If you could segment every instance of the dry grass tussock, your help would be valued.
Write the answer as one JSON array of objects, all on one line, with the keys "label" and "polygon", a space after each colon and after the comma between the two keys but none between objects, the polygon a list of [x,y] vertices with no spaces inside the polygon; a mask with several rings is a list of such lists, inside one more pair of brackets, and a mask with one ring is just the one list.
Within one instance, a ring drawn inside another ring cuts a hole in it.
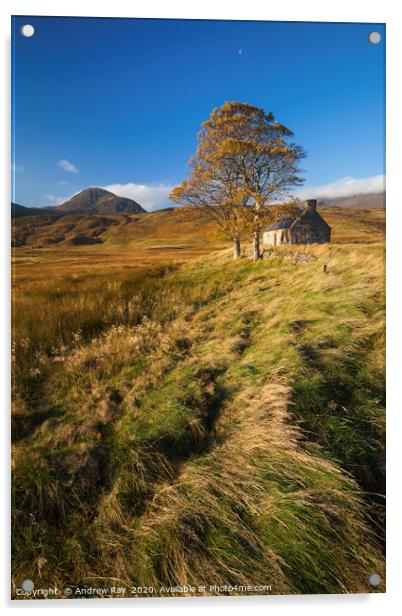
[{"label": "dry grass tussock", "polygon": [[[192,585],[214,583],[219,586],[227,584],[272,584],[274,593],[325,592],[349,591],[362,592],[366,589],[366,571],[372,567],[380,567],[380,556],[371,550],[369,529],[361,520],[361,504],[356,485],[329,462],[306,451],[300,444],[299,430],[290,426],[288,411],[289,388],[278,385],[268,385],[261,389],[244,391],[223,411],[218,424],[217,443],[211,452],[184,465],[174,482],[161,485],[144,513],[131,529],[127,529],[132,557],[129,568],[119,569],[119,576],[130,580],[131,570],[140,571],[142,583]],[[352,546],[364,535],[366,544],[358,555]],[[101,536],[110,537],[110,531],[103,522]]]}]

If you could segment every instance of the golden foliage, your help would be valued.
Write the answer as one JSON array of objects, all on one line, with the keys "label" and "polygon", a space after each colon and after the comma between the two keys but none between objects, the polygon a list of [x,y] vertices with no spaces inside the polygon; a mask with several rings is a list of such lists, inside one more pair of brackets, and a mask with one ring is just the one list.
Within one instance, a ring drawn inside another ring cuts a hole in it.
[{"label": "golden foliage", "polygon": [[198,135],[198,146],[189,163],[191,170],[190,177],[172,190],[169,198],[176,204],[197,209],[204,220],[213,221],[218,228],[220,236],[226,239],[236,239],[268,222],[275,220],[280,213],[276,207],[266,205],[284,195],[288,189],[301,184],[297,162],[306,155],[302,148],[289,140],[294,135],[290,130],[275,120],[272,114],[249,104],[233,101],[213,110],[209,119],[203,123]]}]

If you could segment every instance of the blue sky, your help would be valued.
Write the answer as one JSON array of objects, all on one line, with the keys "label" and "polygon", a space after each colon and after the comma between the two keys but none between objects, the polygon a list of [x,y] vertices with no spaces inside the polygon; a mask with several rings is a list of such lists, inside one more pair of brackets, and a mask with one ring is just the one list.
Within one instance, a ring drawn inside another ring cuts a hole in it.
[{"label": "blue sky", "polygon": [[[167,206],[166,193],[186,176],[188,159],[196,147],[196,133],[213,108],[229,100],[248,102],[273,112],[276,118],[295,132],[295,141],[307,150],[308,156],[303,162],[305,187],[300,196],[330,196],[379,190],[384,172],[385,28],[382,24],[349,24],[76,18],[17,16],[13,21],[13,200],[24,205],[33,206],[59,203],[88,186],[108,187],[118,194],[134,198],[149,209]],[[31,38],[21,36],[20,27],[28,23],[34,25],[35,33]],[[368,35],[371,31],[381,32],[382,40],[377,46],[368,42]]]}]

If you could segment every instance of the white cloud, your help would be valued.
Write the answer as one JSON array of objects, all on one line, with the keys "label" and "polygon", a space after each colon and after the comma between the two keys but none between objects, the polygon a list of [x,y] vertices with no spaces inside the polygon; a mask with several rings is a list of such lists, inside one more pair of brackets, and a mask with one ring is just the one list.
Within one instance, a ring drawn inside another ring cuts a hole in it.
[{"label": "white cloud", "polygon": [[68,198],[64,197],[59,197],[55,195],[51,194],[47,194],[43,196],[46,201],[47,201],[47,205],[59,205],[65,202]]},{"label": "white cloud", "polygon": [[350,177],[345,177],[330,183],[318,186],[303,187],[294,193],[301,199],[316,198],[329,198],[346,197],[358,194],[379,193],[385,190],[385,175],[379,175],[361,179]]},{"label": "white cloud", "polygon": [[69,161],[65,159],[61,159],[63,160],[59,160],[58,165],[65,171],[71,173],[79,173],[79,171],[74,164],[73,164]]},{"label": "white cloud", "polygon": [[[345,177],[330,183],[317,186],[304,187],[292,193],[301,199],[316,198],[329,198],[346,197],[358,194],[378,193],[385,190],[385,175],[378,175],[366,178],[361,178]],[[163,183],[152,185],[140,184],[129,182],[124,184],[117,183],[104,186],[102,188],[122,197],[133,199],[149,211],[160,209],[164,207],[172,207],[173,204],[169,202],[168,198],[173,186]],[[45,198],[49,204],[58,205],[67,201],[71,197],[61,197],[51,194],[46,194]],[[60,184],[67,184],[61,180]]]},{"label": "white cloud", "polygon": [[136,201],[147,210],[155,210],[164,207],[172,206],[172,204],[168,202],[168,196],[173,187],[166,184],[148,185],[132,183],[123,184],[112,184],[102,187],[105,189],[121,197],[129,198]]}]

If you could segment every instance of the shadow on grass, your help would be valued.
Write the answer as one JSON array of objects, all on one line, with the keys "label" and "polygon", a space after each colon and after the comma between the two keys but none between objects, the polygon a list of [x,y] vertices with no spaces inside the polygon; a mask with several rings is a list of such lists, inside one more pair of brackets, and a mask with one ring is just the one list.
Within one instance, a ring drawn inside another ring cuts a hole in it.
[{"label": "shadow on grass", "polygon": [[385,405],[385,385],[378,376],[371,373],[368,367],[368,355],[375,345],[375,337],[364,340],[348,353],[338,353],[335,343],[328,339],[320,344],[312,345],[302,341],[302,333],[313,321],[297,321],[292,325],[296,335],[296,346],[304,361],[306,369],[303,376],[294,383],[293,413],[299,424],[308,434],[309,441],[318,443],[331,458],[337,460],[343,468],[354,477],[364,492],[366,499],[371,506],[371,513],[377,532],[384,538],[385,457],[383,420]]}]

